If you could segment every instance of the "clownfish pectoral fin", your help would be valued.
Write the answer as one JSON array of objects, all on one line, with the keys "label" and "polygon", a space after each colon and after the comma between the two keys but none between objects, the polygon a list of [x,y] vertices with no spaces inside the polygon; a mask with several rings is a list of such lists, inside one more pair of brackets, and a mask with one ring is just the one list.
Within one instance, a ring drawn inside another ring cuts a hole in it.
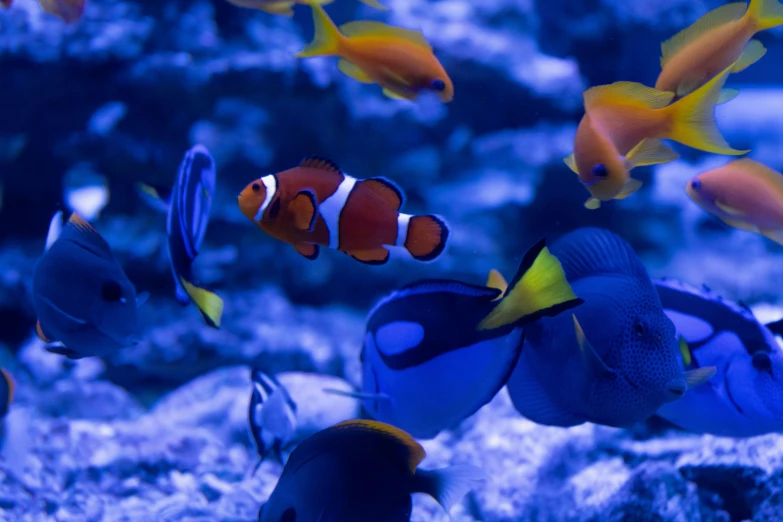
[{"label": "clownfish pectoral fin", "polygon": [[783,245],[783,230],[777,229],[759,229],[759,232],[765,237],[779,244]]},{"label": "clownfish pectoral fin", "polygon": [[407,235],[403,245],[413,258],[420,261],[430,261],[435,259],[443,252],[450,233],[448,226],[442,218],[434,215],[428,215],[424,216],[412,216],[409,221]]},{"label": "clownfish pectoral fin", "polygon": [[586,209],[593,210],[597,209],[601,207],[601,202],[598,198],[591,197],[585,202],[584,206]]},{"label": "clownfish pectoral fin", "polygon": [[388,97],[392,99],[401,100],[406,100],[410,101],[416,98],[413,94],[410,97],[397,93],[386,88],[383,88],[383,94]]},{"label": "clownfish pectoral fin", "polygon": [[317,259],[320,251],[320,246],[315,244],[309,243],[298,243],[292,245],[298,253],[309,260],[313,260]]},{"label": "clownfish pectoral fin", "polygon": [[487,281],[485,286],[497,289],[501,291],[501,294],[493,300],[498,300],[502,298],[505,294],[508,288],[508,283],[499,271],[493,268],[489,273]]},{"label": "clownfish pectoral fin", "polygon": [[630,169],[641,166],[647,166],[668,163],[679,158],[679,154],[667,146],[660,139],[646,139],[639,142],[626,156],[625,160],[626,168]]},{"label": "clownfish pectoral fin", "polygon": [[622,200],[626,198],[641,188],[643,184],[642,182],[638,180],[633,178],[629,178],[620,193],[617,194],[614,199]]},{"label": "clownfish pectoral fin", "polygon": [[696,387],[707,382],[715,376],[717,369],[715,366],[710,366],[706,367],[702,367],[686,371],[682,374],[687,384],[689,389]]},{"label": "clownfish pectoral fin", "polygon": [[699,19],[692,25],[678,33],[670,39],[662,43],[661,47],[662,51],[661,66],[665,67],[672,58],[691,43],[710,31],[715,28],[740,19],[744,16],[748,5],[743,2],[735,2],[720,7],[709,12]]},{"label": "clownfish pectoral fin", "polygon": [[346,75],[362,83],[368,83],[366,84],[374,83],[374,81],[365,71],[355,64],[345,59],[341,59],[338,63],[338,69]]},{"label": "clownfish pectoral fin", "polygon": [[400,210],[404,203],[404,194],[401,188],[392,181],[383,177],[375,177],[364,180],[360,182],[363,186],[369,189],[382,199],[396,211]]},{"label": "clownfish pectoral fin", "polygon": [[740,90],[735,88],[723,88],[718,99],[717,104],[723,104],[728,102],[736,98],[740,94]]},{"label": "clownfish pectoral fin", "polygon": [[606,364],[592,346],[587,339],[574,313],[572,313],[576,336],[583,364],[588,373],[598,378],[615,375],[615,371],[606,365]]},{"label": "clownfish pectoral fin", "polygon": [[39,320],[36,324],[36,333],[39,339],[44,342],[47,343],[52,343],[53,341],[48,338],[44,333],[43,331]]},{"label": "clownfish pectoral fin", "polygon": [[222,300],[217,294],[196,286],[190,283],[180,276],[179,278],[180,283],[196,306],[205,322],[208,326],[219,329],[224,305]]},{"label": "clownfish pectoral fin", "polygon": [[723,212],[732,216],[741,217],[745,215],[744,212],[733,207],[718,200],[715,200],[715,206]]},{"label": "clownfish pectoral fin", "polygon": [[759,40],[754,39],[749,42],[744,49],[739,59],[734,64],[732,68],[733,73],[741,72],[761,59],[767,52],[767,50]]},{"label": "clownfish pectoral fin", "polygon": [[692,363],[692,357],[691,353],[690,348],[686,340],[683,336],[679,336],[678,346],[682,359],[684,366],[687,367]]},{"label": "clownfish pectoral fin", "polygon": [[571,171],[578,175],[579,174],[575,158],[575,154],[571,153],[563,159],[564,162],[568,167]]},{"label": "clownfish pectoral fin", "polygon": [[314,192],[309,189],[305,189],[298,192],[294,197],[289,205],[288,209],[294,217],[294,223],[297,229],[303,231],[312,232],[315,226],[318,214],[318,206]]},{"label": "clownfish pectoral fin", "polygon": [[389,258],[389,251],[383,247],[372,249],[346,252],[353,258],[363,263],[373,265],[382,265],[388,262]]}]

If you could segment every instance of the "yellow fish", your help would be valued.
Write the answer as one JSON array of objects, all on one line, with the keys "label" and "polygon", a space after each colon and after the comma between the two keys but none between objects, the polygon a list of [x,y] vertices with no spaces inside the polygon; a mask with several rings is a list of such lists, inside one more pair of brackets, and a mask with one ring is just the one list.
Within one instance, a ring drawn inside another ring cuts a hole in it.
[{"label": "yellow fish", "polygon": [[[286,16],[293,16],[293,6],[296,4],[307,4],[307,0],[226,0],[239,7],[255,9],[263,11],[272,14],[276,14]],[[359,0],[362,2],[378,9],[387,9],[381,4],[376,0]],[[333,2],[333,0],[314,0],[321,4],[327,4]]]}]

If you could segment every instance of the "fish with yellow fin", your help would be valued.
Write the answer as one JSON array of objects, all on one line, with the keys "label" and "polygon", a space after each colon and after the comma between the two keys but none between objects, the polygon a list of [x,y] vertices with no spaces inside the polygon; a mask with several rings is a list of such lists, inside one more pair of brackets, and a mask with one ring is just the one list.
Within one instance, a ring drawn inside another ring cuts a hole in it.
[{"label": "fish with yellow fin", "polygon": [[341,58],[338,65],[340,71],[362,83],[374,83],[381,86],[385,95],[397,99],[415,100],[422,91],[435,92],[444,103],[452,101],[454,94],[454,86],[446,71],[435,56],[431,47],[421,32],[391,26],[375,21],[354,21],[337,27],[319,4],[313,0],[309,0],[313,13],[315,31],[314,40],[296,57],[337,56]]},{"label": "fish with yellow fin", "polygon": [[85,0],[38,0],[39,5],[43,11],[56,16],[68,24],[72,23],[80,19],[84,12]]},{"label": "fish with yellow fin", "polygon": [[[308,4],[307,0],[226,0],[230,3],[238,7],[256,9],[272,14],[287,16],[293,16],[293,6],[297,4]],[[388,9],[381,4],[376,0],[359,0],[365,4],[371,6],[377,9]],[[316,0],[320,4],[328,4],[335,0]]]}]

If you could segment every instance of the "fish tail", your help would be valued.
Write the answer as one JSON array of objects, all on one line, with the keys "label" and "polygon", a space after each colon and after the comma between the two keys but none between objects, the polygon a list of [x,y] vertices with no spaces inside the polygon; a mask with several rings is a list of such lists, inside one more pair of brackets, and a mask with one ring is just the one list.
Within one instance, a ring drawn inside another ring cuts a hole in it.
[{"label": "fish tail", "polygon": [[479,325],[480,330],[494,329],[510,325],[520,325],[529,323],[544,316],[554,316],[583,302],[574,294],[559,260],[548,251],[546,241],[542,239],[526,253],[513,280],[509,285],[504,297],[482,321]]},{"label": "fish tail", "polygon": [[314,36],[312,41],[300,52],[296,56],[301,58],[319,56],[329,56],[338,54],[343,37],[334,23],[316,0],[308,0],[307,3],[312,7],[314,26]]},{"label": "fish tail", "polygon": [[758,31],[766,30],[783,25],[783,5],[777,0],[751,0],[747,11],[747,15],[753,22]]},{"label": "fish tail", "polygon": [[442,253],[445,248],[446,242],[449,236],[449,230],[448,226],[443,219],[435,215],[415,216],[407,216],[401,213],[399,218],[409,217],[409,223],[406,237],[403,245],[416,260],[423,261],[430,261],[435,259]]},{"label": "fish tail", "polygon": [[693,148],[713,153],[731,155],[742,155],[749,151],[733,149],[724,138],[717,126],[714,114],[715,105],[720,101],[722,90],[728,76],[733,71],[734,63],[698,89],[662,110],[669,111],[671,119],[671,132],[663,138],[671,139]]},{"label": "fish tail", "polygon": [[389,8],[381,4],[376,0],[358,0],[365,4],[380,10],[386,10]]},{"label": "fish tail", "polygon": [[467,493],[483,483],[487,480],[486,474],[481,470],[471,465],[457,465],[436,470],[427,470],[417,469],[414,476],[413,492],[427,493],[434,498],[448,514],[454,505],[462,499]]},{"label": "fish tail", "polygon": [[180,276],[179,280],[185,290],[198,309],[207,325],[219,329],[224,305],[222,299],[216,294],[202,288],[197,287]]}]

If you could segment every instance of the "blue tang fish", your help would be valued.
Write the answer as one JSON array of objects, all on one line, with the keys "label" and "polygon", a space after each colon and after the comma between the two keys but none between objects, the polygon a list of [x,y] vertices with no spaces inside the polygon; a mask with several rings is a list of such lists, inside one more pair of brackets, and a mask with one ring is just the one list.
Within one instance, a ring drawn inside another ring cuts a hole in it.
[{"label": "blue tang fish", "polygon": [[419,438],[432,438],[445,429],[453,428],[489,401],[505,383],[519,356],[525,326],[541,317],[558,314],[581,303],[569,286],[559,262],[548,250],[543,239],[526,253],[507,293],[494,286],[474,285],[452,280],[425,280],[407,286],[382,299],[369,314],[361,357],[363,368],[363,387],[361,393],[330,392],[362,398],[365,408],[375,419],[395,425]]},{"label": "blue tang fish", "polygon": [[254,442],[260,460],[255,469],[256,471],[267,455],[271,452],[282,465],[283,462],[282,451],[293,439],[296,431],[297,423],[297,405],[291,398],[287,390],[272,376],[266,374],[259,369],[253,368],[250,373],[253,386],[248,412],[250,434]]},{"label": "blue tang fish", "polygon": [[716,377],[680,400],[664,405],[657,414],[688,431],[734,437],[745,437],[783,431],[783,352],[770,329],[760,323],[745,304],[732,302],[715,294],[705,287],[696,288],[681,282],[669,279],[656,281],[655,285],[666,313],[674,323],[681,340],[681,364],[684,369],[693,369],[709,365],[717,367]]},{"label": "blue tang fish", "polygon": [[674,325],[664,312],[654,287],[643,265],[629,244],[610,231],[594,228],[582,228],[563,236],[552,246],[552,254],[558,258],[574,291],[585,301],[570,314],[540,320],[526,328],[525,345],[516,367],[508,382],[508,389],[517,410],[535,423],[565,427],[590,422],[619,427],[626,427],[653,415],[662,404],[681,398],[689,388],[704,382],[714,374],[715,368],[701,368],[683,373],[677,357]]},{"label": "blue tang fish", "polygon": [[142,199],[155,209],[167,211],[167,221],[168,250],[176,289],[176,299],[184,305],[194,302],[206,324],[215,328],[219,327],[223,310],[223,301],[219,296],[194,284],[193,264],[203,241],[207,226],[215,189],[216,175],[215,162],[206,148],[201,145],[196,145],[187,151],[180,165],[175,183],[171,191],[149,185],[140,184],[139,189]]},{"label": "blue tang fish", "polygon": [[46,350],[74,359],[91,356],[104,356],[135,343],[139,340],[137,310],[149,294],[136,295],[136,290],[113,255],[109,246],[96,230],[76,213],[71,214],[68,223],[62,228],[61,213],[56,213],[47,238],[47,250],[35,265],[33,277],[33,305],[38,317],[36,331],[40,339],[48,343],[58,342],[60,345],[49,345]]},{"label": "blue tang fish", "polygon": [[269,499],[260,509],[258,518],[259,522],[409,522],[412,509],[411,493],[424,493],[434,497],[447,512],[470,490],[484,480],[484,473],[471,466],[457,466],[435,470],[425,470],[417,468],[426,455],[424,449],[407,433],[390,425],[371,420],[354,420],[343,422],[321,431],[304,440],[291,454],[279,480]]}]

